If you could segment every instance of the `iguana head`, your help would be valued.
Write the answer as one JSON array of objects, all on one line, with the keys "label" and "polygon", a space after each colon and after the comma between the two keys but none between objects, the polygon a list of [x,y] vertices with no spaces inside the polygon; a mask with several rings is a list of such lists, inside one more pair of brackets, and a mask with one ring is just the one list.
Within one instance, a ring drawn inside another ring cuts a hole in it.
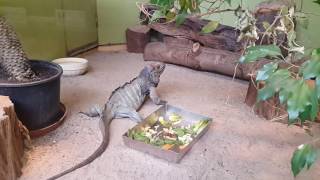
[{"label": "iguana head", "polygon": [[154,86],[156,87],[158,84],[160,80],[160,77],[163,72],[165,68],[165,64],[160,62],[158,63],[153,63],[146,66],[145,66],[143,70],[141,71],[139,76],[142,77],[147,80]]}]

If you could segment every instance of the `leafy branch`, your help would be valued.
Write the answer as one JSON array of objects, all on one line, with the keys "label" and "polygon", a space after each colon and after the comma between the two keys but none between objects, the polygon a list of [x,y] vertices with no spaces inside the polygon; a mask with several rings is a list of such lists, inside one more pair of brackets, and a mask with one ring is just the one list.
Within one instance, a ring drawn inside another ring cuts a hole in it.
[{"label": "leafy branch", "polygon": [[[240,32],[238,41],[244,41],[245,49],[242,56],[239,60],[240,63],[250,63],[265,58],[267,58],[273,61],[264,65],[261,69],[257,71],[256,80],[259,83],[263,83],[264,87],[258,90],[258,101],[262,101],[278,95],[281,104],[285,106],[288,113],[288,124],[300,123],[302,124],[307,121],[314,121],[318,114],[319,110],[320,86],[320,49],[314,49],[310,58],[301,65],[296,63],[299,60],[304,56],[305,50],[303,46],[299,45],[296,41],[296,34],[295,30],[296,22],[299,22],[304,28],[308,27],[307,13],[303,13],[302,10],[298,11],[294,7],[282,8],[271,24],[263,21],[264,33],[257,29],[255,15],[248,10],[243,10],[241,6],[234,9],[229,8],[223,9],[222,5],[226,4],[231,5],[232,0],[150,0],[150,3],[157,8],[149,12],[143,4],[138,6],[141,12],[145,13],[150,22],[164,22],[166,23],[175,22],[177,26],[183,24],[188,17],[195,17],[200,18],[214,14],[232,11],[238,17],[237,28]],[[292,171],[295,177],[305,166],[308,170],[316,159],[317,155],[316,150],[311,144],[300,145],[294,153],[291,161]],[[218,27],[219,22],[215,21],[211,21],[202,28],[202,33],[210,33]],[[202,3],[206,3],[207,7],[204,13],[200,9]],[[314,0],[313,2],[320,5],[320,0]],[[266,41],[272,45],[263,45]],[[278,38],[285,35],[285,40]],[[258,40],[260,45],[255,45]]]},{"label": "leafy branch", "polygon": [[[260,45],[256,46],[255,43],[258,39],[251,38],[252,43],[247,47],[244,55],[239,59],[240,63],[248,63],[257,61],[263,58],[267,58],[273,61],[265,65],[256,73],[256,81],[263,84],[263,88],[258,90],[258,101],[263,101],[278,95],[281,104],[285,105],[288,115],[288,123],[291,124],[299,122],[302,124],[306,121],[315,121],[319,111],[320,87],[320,48],[313,50],[311,56],[301,65],[295,63],[299,57],[303,57],[304,51],[304,47],[299,45],[296,42],[295,22],[300,21],[300,23],[306,29],[308,25],[305,14],[298,12],[293,8],[282,9],[279,14],[275,19],[272,24],[265,23],[265,32],[262,32],[262,37],[260,41]],[[291,169],[294,176],[298,175],[306,166],[308,170],[316,160],[318,153],[317,149],[312,144],[305,144],[298,147],[293,154],[291,161]],[[251,32],[243,32],[250,35],[254,34],[255,19],[249,15],[246,17],[251,21],[250,28]],[[285,34],[287,41],[287,47],[282,42],[278,42],[277,37],[281,34]],[[265,36],[272,39],[271,45],[261,45],[264,41]],[[279,47],[287,51],[288,55],[284,58]],[[320,4],[320,0],[316,0],[314,3]],[[291,69],[294,67],[295,71]]]},{"label": "leafy branch", "polygon": [[[184,23],[188,17],[194,17],[198,18],[218,13],[228,12],[232,11],[233,12],[238,10],[240,8],[233,9],[229,8],[221,9],[222,5],[226,4],[231,5],[231,0],[150,0],[150,5],[156,7],[156,9],[149,12],[145,4],[137,4],[138,8],[145,14],[148,19],[150,23],[157,22],[163,22],[163,19],[166,23],[171,22],[175,22],[178,26]],[[210,33],[218,27],[219,23],[216,21],[210,21],[207,25],[203,27],[202,32],[205,33]],[[200,9],[202,3],[206,3],[210,7],[205,10],[205,12],[201,12],[201,7]]]}]

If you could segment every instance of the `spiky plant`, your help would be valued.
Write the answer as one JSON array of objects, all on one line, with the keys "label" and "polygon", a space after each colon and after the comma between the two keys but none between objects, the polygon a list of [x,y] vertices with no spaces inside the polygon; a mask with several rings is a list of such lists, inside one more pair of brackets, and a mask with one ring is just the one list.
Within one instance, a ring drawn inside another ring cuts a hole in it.
[{"label": "spiky plant", "polygon": [[37,78],[34,72],[31,68],[31,66],[19,40],[17,35],[12,27],[9,25],[4,17],[0,17],[0,65],[1,71],[7,75],[10,79],[12,79],[16,80],[20,82],[24,82],[33,80]]}]

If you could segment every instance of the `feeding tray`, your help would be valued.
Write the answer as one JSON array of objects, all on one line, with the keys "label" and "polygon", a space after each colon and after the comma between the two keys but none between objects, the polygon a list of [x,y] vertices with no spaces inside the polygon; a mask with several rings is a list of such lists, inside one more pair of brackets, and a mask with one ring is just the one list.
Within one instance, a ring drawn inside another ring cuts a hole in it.
[{"label": "feeding tray", "polygon": [[[142,121],[132,128],[127,131],[123,136],[124,144],[129,147],[136,150],[143,152],[168,161],[178,163],[183,157],[192,147],[200,138],[202,135],[206,133],[210,126],[212,122],[212,118],[190,112],[168,104],[162,106]],[[188,143],[181,146],[176,145],[170,146],[172,147],[168,149],[163,146],[154,145],[150,143],[150,141],[147,142],[135,139],[130,133],[140,130],[146,127],[152,127],[159,124],[159,118],[163,118],[166,122],[172,114],[180,115],[181,121],[176,125],[172,126],[173,128],[188,127],[193,126],[201,121],[205,121],[207,123],[192,136],[192,140]]]}]

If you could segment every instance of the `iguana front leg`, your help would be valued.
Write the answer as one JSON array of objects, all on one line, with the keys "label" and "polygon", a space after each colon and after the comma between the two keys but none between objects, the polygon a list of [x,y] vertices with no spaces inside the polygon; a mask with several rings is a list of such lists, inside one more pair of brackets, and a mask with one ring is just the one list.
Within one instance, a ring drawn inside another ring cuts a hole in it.
[{"label": "iguana front leg", "polygon": [[114,112],[116,120],[118,118],[130,118],[130,119],[135,121],[138,122],[142,121],[143,119],[138,112],[134,109],[129,107],[120,106],[116,108],[115,112]]},{"label": "iguana front leg", "polygon": [[167,103],[166,101],[160,99],[160,97],[159,97],[155,87],[150,87],[149,92],[149,96],[153,102],[157,105],[163,105]]}]

